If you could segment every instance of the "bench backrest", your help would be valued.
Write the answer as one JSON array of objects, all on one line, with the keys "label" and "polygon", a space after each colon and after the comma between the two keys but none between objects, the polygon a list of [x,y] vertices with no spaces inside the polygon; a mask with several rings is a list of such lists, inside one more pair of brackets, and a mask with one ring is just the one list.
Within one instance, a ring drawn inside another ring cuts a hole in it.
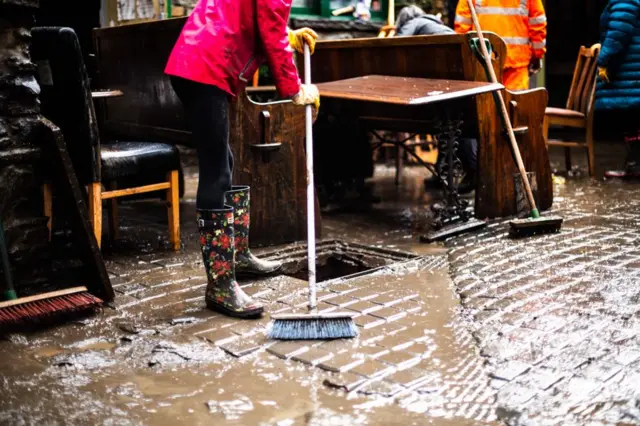
[{"label": "bench backrest", "polygon": [[[105,109],[105,129],[111,136],[189,144],[182,107],[172,89],[168,78],[164,73],[165,64],[186,19],[178,18],[153,22],[98,29],[94,30],[98,69],[98,85],[104,89],[118,89],[123,91],[124,97],[109,100]],[[487,81],[481,66],[474,57],[468,42],[469,35],[452,35],[358,39],[318,42],[312,61],[312,76],[314,83],[369,74],[382,74],[412,77],[422,77]],[[495,68],[500,78],[506,48],[503,41],[493,34],[488,34],[497,55]]]}]

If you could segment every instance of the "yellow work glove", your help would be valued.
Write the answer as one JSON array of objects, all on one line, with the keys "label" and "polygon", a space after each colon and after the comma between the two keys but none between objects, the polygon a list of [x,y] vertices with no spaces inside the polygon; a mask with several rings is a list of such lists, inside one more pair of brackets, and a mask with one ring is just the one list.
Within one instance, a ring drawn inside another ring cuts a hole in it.
[{"label": "yellow work glove", "polygon": [[304,53],[304,44],[306,43],[309,47],[310,53],[313,54],[315,49],[316,39],[317,41],[318,36],[316,32],[309,28],[303,28],[296,30],[288,30],[288,36],[289,44],[293,49],[302,54]]},{"label": "yellow work glove", "polygon": [[607,68],[603,67],[602,67],[598,69],[598,73],[599,77],[603,82],[608,83],[610,82],[609,76],[608,75]]},{"label": "yellow work glove", "polygon": [[300,87],[299,93],[294,96],[292,100],[294,104],[301,106],[310,105],[314,105],[316,115],[320,106],[320,98],[318,88],[314,85],[310,85],[302,84]]}]

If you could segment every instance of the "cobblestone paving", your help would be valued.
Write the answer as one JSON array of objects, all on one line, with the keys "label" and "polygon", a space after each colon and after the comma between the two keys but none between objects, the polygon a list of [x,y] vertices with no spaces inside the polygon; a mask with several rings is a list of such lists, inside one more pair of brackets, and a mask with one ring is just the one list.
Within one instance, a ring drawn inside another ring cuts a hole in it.
[{"label": "cobblestone paving", "polygon": [[[394,401],[408,410],[433,416],[475,420],[483,423],[495,420],[495,392],[489,385],[483,361],[475,348],[472,336],[465,327],[448,326],[447,322],[454,320],[456,300],[447,295],[447,289],[434,290],[433,285],[441,286],[448,281],[446,256],[432,256],[390,266],[372,274],[345,282],[330,282],[318,293],[320,312],[343,310],[354,313],[360,332],[359,339],[343,341],[269,341],[265,335],[270,317],[242,323],[202,309],[203,282],[201,273],[196,264],[191,273],[175,259],[168,261],[160,259],[140,260],[135,271],[125,268],[121,270],[115,261],[108,264],[118,294],[118,315],[126,320],[120,327],[127,329],[128,318],[150,310],[163,310],[162,321],[174,327],[172,333],[195,336],[208,342],[236,358],[243,358],[256,353],[265,353],[283,360],[321,369],[325,374],[324,384],[328,387]],[[306,304],[306,282],[288,277],[276,277],[243,285],[244,290],[264,303],[269,313],[304,312]]]},{"label": "cobblestone paving", "polygon": [[640,190],[612,183],[586,185],[582,183],[560,188],[554,210],[565,217],[562,233],[516,241],[508,240],[506,223],[494,223],[484,232],[452,241],[449,254],[453,278],[483,355],[487,360],[492,379],[491,384],[497,392],[499,418],[513,424],[640,424],[640,253]]}]

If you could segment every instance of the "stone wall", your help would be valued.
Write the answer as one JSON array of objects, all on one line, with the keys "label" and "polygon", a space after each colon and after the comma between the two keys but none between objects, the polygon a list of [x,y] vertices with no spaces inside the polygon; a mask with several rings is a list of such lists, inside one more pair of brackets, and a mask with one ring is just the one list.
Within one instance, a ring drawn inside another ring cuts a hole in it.
[{"label": "stone wall", "polygon": [[40,90],[35,78],[35,68],[29,58],[30,30],[33,25],[33,16],[38,6],[38,0],[1,0],[0,5],[0,213],[5,227],[16,286],[24,285],[44,280],[43,266],[48,255],[46,219],[42,215],[41,179],[38,175],[40,171],[37,162],[40,155],[39,125],[38,116],[39,109],[38,96]]}]

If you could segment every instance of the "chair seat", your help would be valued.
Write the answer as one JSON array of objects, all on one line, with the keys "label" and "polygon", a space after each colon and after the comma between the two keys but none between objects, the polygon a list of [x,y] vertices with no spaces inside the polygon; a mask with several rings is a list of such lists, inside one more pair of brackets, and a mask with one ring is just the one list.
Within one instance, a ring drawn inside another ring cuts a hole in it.
[{"label": "chair seat", "polygon": [[572,119],[572,118],[579,119],[584,119],[586,114],[576,111],[567,109],[551,107],[547,107],[545,110],[545,115],[555,117],[567,118]]},{"label": "chair seat", "polygon": [[145,142],[115,142],[101,145],[101,163],[102,167],[101,172],[103,181],[115,180],[121,178],[137,176],[165,174],[170,171],[179,169],[180,165],[180,157],[178,149],[173,145],[163,143]]}]

